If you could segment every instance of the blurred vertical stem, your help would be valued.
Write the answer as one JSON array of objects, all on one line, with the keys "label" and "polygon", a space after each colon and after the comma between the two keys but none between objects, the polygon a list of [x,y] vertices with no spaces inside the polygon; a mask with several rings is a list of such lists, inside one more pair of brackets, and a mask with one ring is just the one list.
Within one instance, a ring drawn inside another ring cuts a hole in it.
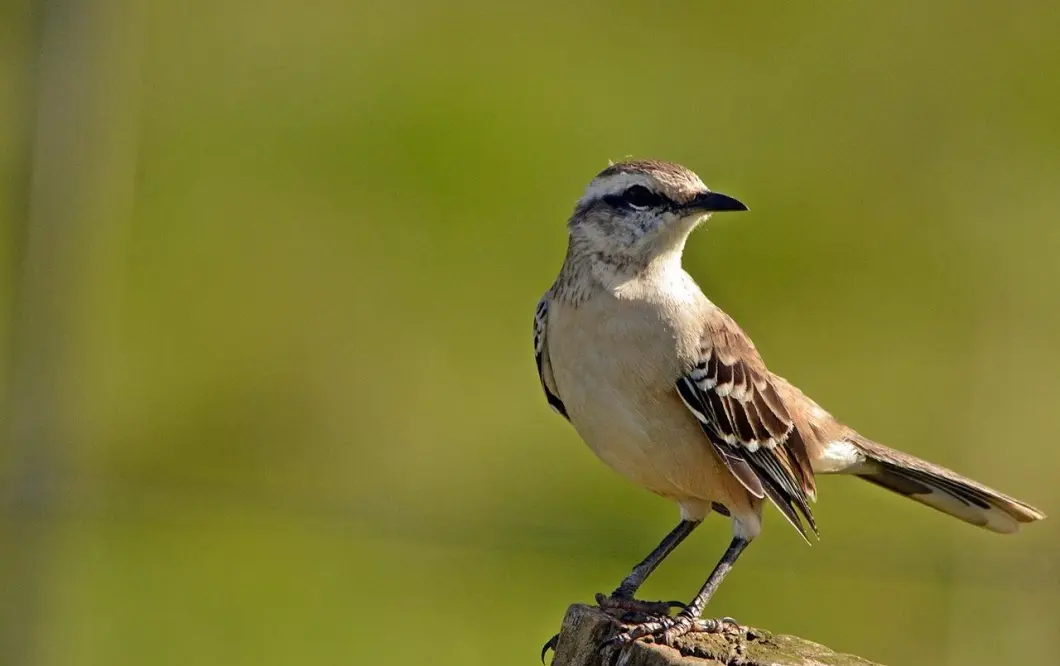
[{"label": "blurred vertical stem", "polygon": [[[114,208],[115,183],[131,173],[133,160],[120,161],[134,143],[115,141],[116,122],[129,130],[130,111],[124,108],[130,79],[113,73],[128,73],[129,52],[121,52],[129,43],[128,3],[115,0],[40,0],[32,3],[25,102],[28,115],[21,170],[26,191],[21,193],[12,228],[12,308],[4,425],[7,429],[3,531],[5,577],[0,630],[0,665],[21,666],[43,663],[60,637],[47,634],[50,601],[61,599],[62,590],[54,589],[53,550],[62,516],[71,496],[70,456],[79,435],[72,401],[86,389],[76,367],[85,350],[84,329],[94,315],[85,304],[93,286],[93,260],[106,242],[108,223],[120,211]],[[123,190],[131,200],[131,187]]]}]

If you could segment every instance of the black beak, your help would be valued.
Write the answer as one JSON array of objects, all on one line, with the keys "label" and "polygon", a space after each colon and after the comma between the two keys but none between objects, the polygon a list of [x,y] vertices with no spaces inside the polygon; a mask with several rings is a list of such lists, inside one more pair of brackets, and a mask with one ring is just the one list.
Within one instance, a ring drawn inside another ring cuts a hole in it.
[{"label": "black beak", "polygon": [[717,192],[706,192],[696,196],[683,206],[689,210],[707,212],[740,211],[747,211],[748,209],[746,205],[734,198]]}]

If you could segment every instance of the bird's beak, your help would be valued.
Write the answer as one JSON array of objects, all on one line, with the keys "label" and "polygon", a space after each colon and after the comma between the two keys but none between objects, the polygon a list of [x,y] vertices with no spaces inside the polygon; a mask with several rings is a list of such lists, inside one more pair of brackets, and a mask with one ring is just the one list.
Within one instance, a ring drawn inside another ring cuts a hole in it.
[{"label": "bird's beak", "polygon": [[736,211],[747,211],[748,209],[746,205],[734,198],[717,192],[705,192],[697,195],[684,206],[687,209],[691,212],[713,212]]}]

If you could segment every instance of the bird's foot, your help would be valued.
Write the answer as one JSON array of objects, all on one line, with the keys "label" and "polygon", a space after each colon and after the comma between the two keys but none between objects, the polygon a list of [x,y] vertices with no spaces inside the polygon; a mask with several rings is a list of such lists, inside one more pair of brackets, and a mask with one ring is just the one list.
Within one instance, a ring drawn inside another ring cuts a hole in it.
[{"label": "bird's foot", "polygon": [[691,633],[720,633],[728,626],[739,630],[739,625],[734,619],[727,617],[716,619],[695,618],[683,611],[674,617],[662,617],[628,626],[624,631],[604,642],[600,649],[616,646],[622,646],[641,639],[647,642],[660,643],[672,646],[676,638]]},{"label": "bird's foot", "polygon": [[618,611],[622,614],[633,613],[646,616],[650,619],[670,616],[670,612],[672,608],[685,609],[685,604],[678,601],[642,601],[629,596],[613,593],[609,596],[597,592],[595,599],[599,607],[605,611]]},{"label": "bird's foot", "polygon": [[[673,608],[683,609],[687,606],[681,601],[644,601],[619,593],[613,593],[609,596],[598,592],[594,597],[600,608],[620,621],[626,626],[639,626],[643,623],[648,623],[654,620],[671,619],[670,612]],[[549,639],[542,647],[540,656],[543,664],[549,650],[555,651],[558,645],[559,633]]]}]

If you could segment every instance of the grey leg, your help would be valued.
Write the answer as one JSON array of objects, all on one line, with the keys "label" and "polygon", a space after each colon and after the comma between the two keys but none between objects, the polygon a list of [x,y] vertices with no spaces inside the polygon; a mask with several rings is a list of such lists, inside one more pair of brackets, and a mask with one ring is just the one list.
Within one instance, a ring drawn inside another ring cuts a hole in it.
[{"label": "grey leg", "polygon": [[720,631],[725,622],[736,624],[730,618],[704,620],[700,619],[704,609],[740,555],[751,540],[736,536],[697,595],[676,617],[663,617],[636,625],[607,641],[603,646],[628,643],[642,637],[651,636],[656,640],[669,644],[675,638],[693,631],[712,632]]},{"label": "grey leg", "polygon": [[[676,601],[663,601],[649,602],[634,599],[634,594],[661,563],[694,529],[700,525],[701,521],[682,520],[643,561],[636,565],[632,571],[608,597],[598,592],[595,597],[599,606],[606,610],[610,609],[640,613],[650,616],[668,616],[672,607],[684,608],[684,604]],[[555,648],[559,636],[557,633],[541,649],[541,659],[543,664],[547,650]]]},{"label": "grey leg", "polygon": [[601,608],[641,612],[652,615],[668,615],[670,607],[684,607],[680,602],[643,602],[634,599],[634,595],[649,576],[680,543],[700,525],[700,521],[682,520],[643,561],[636,565],[632,571],[610,595],[597,594],[596,599]]},{"label": "grey leg", "polygon": [[631,598],[650,575],[672,551],[677,548],[694,529],[700,525],[699,521],[682,520],[643,561],[636,565],[632,571],[621,583],[611,595],[614,596]]}]

